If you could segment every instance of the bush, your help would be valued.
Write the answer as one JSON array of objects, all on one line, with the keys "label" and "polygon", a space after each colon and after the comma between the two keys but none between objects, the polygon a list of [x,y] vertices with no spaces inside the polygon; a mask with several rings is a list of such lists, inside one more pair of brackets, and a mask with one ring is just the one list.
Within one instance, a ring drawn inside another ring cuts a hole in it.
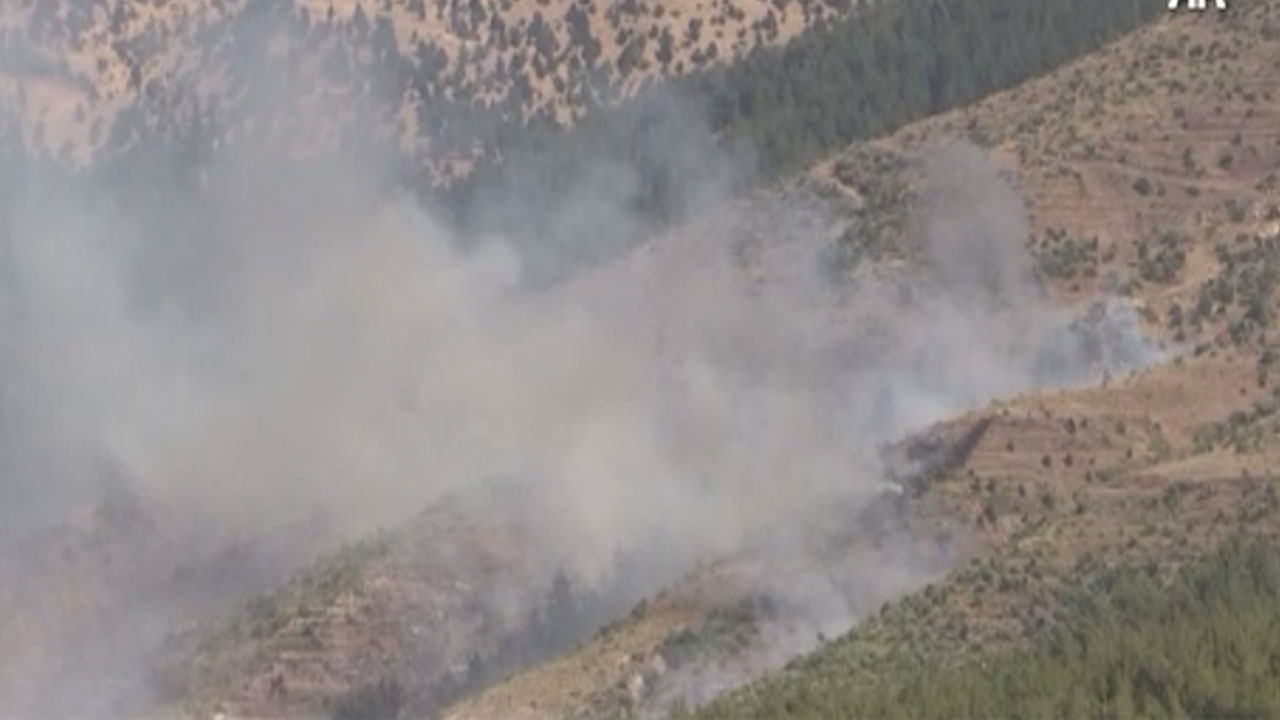
[{"label": "bush", "polygon": [[332,716],[333,720],[391,720],[398,718],[403,707],[404,695],[403,688],[397,680],[384,678],[372,683],[367,683],[339,697],[335,702]]}]

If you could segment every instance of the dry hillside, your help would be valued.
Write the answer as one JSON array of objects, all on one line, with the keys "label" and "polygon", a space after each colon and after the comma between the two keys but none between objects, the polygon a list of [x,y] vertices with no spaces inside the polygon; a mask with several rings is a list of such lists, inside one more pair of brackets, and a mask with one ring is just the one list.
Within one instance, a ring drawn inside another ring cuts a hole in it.
[{"label": "dry hillside", "polygon": [[[442,504],[399,529],[332,556],[228,616],[172,638],[153,681],[172,711],[250,716],[340,711],[350,703],[462,718],[546,718],[630,711],[661,712],[676,698],[702,699],[786,661],[786,653],[826,641],[789,626],[787,613],[757,583],[894,566],[899,539],[908,539],[938,582],[902,601],[882,605],[916,586],[909,579],[866,590],[855,611],[870,620],[856,630],[846,672],[885,673],[904,652],[956,659],[1016,644],[1056,618],[1051,592],[1063,576],[1131,558],[1174,567],[1242,528],[1275,534],[1280,527],[1280,485],[1268,470],[1280,455],[1275,333],[1280,252],[1280,12],[1271,2],[1240,4],[1230,14],[1177,17],[1157,23],[1036,81],[840,152],[796,184],[825,197],[842,272],[902,272],[917,257],[913,221],[919,163],[938,139],[961,134],[979,141],[1015,180],[1033,220],[1029,247],[1057,302],[1081,310],[1108,294],[1135,302],[1148,332],[1165,342],[1168,361],[1103,384],[1009,398],[943,423],[918,442],[942,450],[926,473],[906,473],[904,494],[882,497],[862,521],[822,537],[819,567],[792,567],[760,547],[704,566],[591,636],[590,622],[616,612],[622,599],[577,596],[518,551],[527,536],[488,509]],[[283,43],[341,43],[369,35],[363,63],[411,62],[414,92],[394,95],[395,108],[411,108],[424,97],[474,99],[568,119],[596,65],[624,92],[645,72],[680,71],[793,33],[825,12],[813,4],[569,4],[548,0],[531,5],[372,3],[364,7],[277,4],[298,28]],[[218,3],[195,10],[171,0],[152,4],[7,3],[3,22],[44,45],[22,48],[6,33],[6,59],[24,59],[8,80],[37,144],[68,145],[72,156],[97,144],[114,116],[137,102],[154,76],[191,76],[216,96],[237,81],[159,38],[206,35],[255,21],[243,4]],[[488,599],[539,609],[535,618],[503,616]],[[426,112],[421,104],[406,119],[402,140]],[[609,268],[582,283],[610,284]],[[47,62],[68,50],[66,67]]]},{"label": "dry hillside", "polygon": [[[1280,100],[1280,16],[1274,3],[1258,3],[1219,19],[1193,16],[1162,21],[1046,76],[968,107],[908,126],[890,137],[851,146],[810,173],[817,185],[847,209],[841,259],[856,274],[915,254],[910,219],[917,158],[937,140],[958,135],[974,138],[1016,179],[1034,223],[1030,242],[1040,272],[1063,304],[1079,306],[1111,293],[1136,301],[1148,332],[1163,339],[1174,360],[1097,387],[1037,394],[1001,402],[942,426],[954,435],[972,427],[978,439],[958,464],[933,477],[909,504],[908,516],[925,528],[957,521],[952,531],[979,540],[974,559],[924,594],[890,605],[853,635],[846,652],[855,674],[886,672],[906,654],[958,659],[1016,644],[1055,619],[1054,590],[1062,578],[1128,560],[1151,561],[1170,571],[1240,530],[1280,533],[1280,482],[1269,472],[1280,450],[1273,378],[1276,256],[1280,249]],[[759,639],[770,617],[747,611],[726,623],[738,599],[730,589],[693,621],[684,616],[667,621],[668,638],[620,644],[628,626],[647,627],[668,617],[661,609],[644,612],[614,634],[459,705],[446,715],[451,718],[541,717],[659,710],[675,696],[706,700],[706,688],[723,688],[726,667],[745,678],[769,642]],[[703,657],[679,647],[681,642],[705,643]],[[588,669],[618,668],[594,683]]]},{"label": "dry hillside", "polygon": [[293,576],[284,586],[255,598],[241,608],[172,636],[159,656],[152,660],[155,673],[148,683],[167,713],[206,716],[219,713],[250,717],[337,714],[370,695],[391,698],[409,714],[427,715],[506,669],[505,663],[527,663],[546,657],[618,609],[616,599],[583,595],[552,568],[541,566],[523,548],[532,541],[526,519],[509,505],[480,497],[441,502],[393,531],[380,533],[325,558]]},{"label": "dry hillside", "polygon": [[[334,131],[316,118],[333,112],[350,113],[354,101],[379,106],[371,119],[426,162],[467,161],[495,123],[538,115],[569,123],[592,104],[626,97],[647,78],[682,74],[739,56],[760,45],[785,42],[809,25],[848,11],[850,0],[691,0],[682,2],[549,0],[277,0],[265,3],[236,0],[98,0],[6,0],[0,4],[0,102],[18,109],[27,143],[72,162],[83,162],[104,144],[128,142],[112,134],[119,119],[131,115],[167,117],[175,104],[195,103],[177,115],[233,117],[237,126],[257,115],[285,139],[305,145]],[[301,94],[293,118],[274,117],[246,99],[259,74],[284,73]]]},{"label": "dry hillside", "polygon": [[[1010,645],[1053,619],[1052,590],[1062,576],[1127,559],[1149,559],[1172,568],[1242,528],[1277,530],[1277,482],[1266,473],[1276,455],[1271,335],[1278,246],[1275,174],[1280,167],[1275,71],[1280,55],[1274,6],[1260,3],[1218,21],[1193,16],[1160,22],[1047,76],[963,109],[914,124],[889,137],[852,147],[815,169],[806,183],[833,202],[845,267],[856,274],[893,266],[915,255],[911,219],[918,161],[933,140],[961,134],[979,140],[1016,180],[1034,221],[1030,242],[1040,271],[1062,303],[1077,306],[1112,292],[1138,304],[1148,332],[1161,337],[1174,360],[1097,387],[1037,394],[1003,401],[940,426],[944,447],[963,447],[882,517],[893,522],[830,540],[829,569],[892,563],[875,555],[886,533],[902,533],[946,555],[974,558],[924,595],[891,605],[857,632],[857,667],[870,672],[905,649],[957,658]],[[676,698],[704,699],[787,659],[772,653],[788,626],[752,581],[779,568],[748,551],[698,571],[562,656],[503,682],[445,711],[449,718],[557,717],[627,711],[658,712]],[[283,617],[258,641],[221,645],[200,675],[197,706],[252,713],[306,707],[379,676],[356,668],[352,657],[403,658],[404,651],[340,653],[332,603]],[[354,598],[410,596],[374,562]],[[867,595],[858,612],[866,615],[910,584]],[[380,622],[353,625],[359,639]],[[815,640],[790,638],[798,649]],[[258,661],[232,660],[249,651]],[[291,650],[306,640],[315,650]]]},{"label": "dry hillside", "polygon": [[[1068,303],[1116,290],[1146,305],[1153,329],[1168,329],[1169,339],[1228,334],[1250,296],[1214,297],[1214,289],[1262,270],[1265,264],[1228,262],[1228,257],[1252,253],[1262,260],[1269,241],[1280,235],[1280,199],[1277,195],[1277,171],[1280,166],[1280,42],[1280,20],[1274,3],[1255,3],[1223,16],[1186,16],[1158,23],[1050,75],[966,108],[911,125],[887,138],[855,146],[817,167],[813,176],[881,212],[893,201],[880,199],[894,183],[876,176],[877,163],[891,165],[935,137],[965,134],[989,146],[992,155],[1016,177],[1033,219],[1032,249],[1040,256],[1041,269]],[[853,247],[877,244],[879,232],[851,238]]]}]

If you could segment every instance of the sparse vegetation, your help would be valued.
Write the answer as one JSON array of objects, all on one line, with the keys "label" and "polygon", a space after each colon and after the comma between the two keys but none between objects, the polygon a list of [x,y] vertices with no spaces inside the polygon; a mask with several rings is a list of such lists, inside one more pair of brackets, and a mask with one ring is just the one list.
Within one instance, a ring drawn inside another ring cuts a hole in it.
[{"label": "sparse vegetation", "polygon": [[1160,235],[1154,248],[1145,240],[1139,241],[1137,249],[1139,268],[1139,275],[1145,282],[1168,283],[1174,280],[1185,264],[1187,240],[1173,231],[1168,231]]},{"label": "sparse vegetation", "polygon": [[[804,3],[787,11],[801,11],[815,26],[784,48],[761,49],[728,66],[717,64],[662,86],[636,86],[637,97],[620,108],[609,104],[621,97],[611,72],[602,77],[593,27],[580,4],[571,4],[562,22],[535,18],[524,28],[504,25],[499,7],[485,2],[433,14],[460,36],[482,40],[477,57],[518,36],[530,49],[501,51],[511,61],[489,73],[463,72],[469,60],[451,56],[425,34],[407,46],[380,5],[367,2],[358,16],[290,14],[291,3],[251,4],[252,9],[210,19],[202,37],[226,39],[210,48],[200,67],[227,67],[225,97],[190,97],[174,86],[155,103],[140,99],[115,117],[101,155],[114,172],[135,177],[142,167],[181,174],[177,187],[197,182],[193,161],[214,156],[214,147],[228,144],[278,146],[274,122],[252,122],[234,98],[253,97],[256,84],[272,80],[258,68],[301,63],[306,53],[323,48],[322,85],[340,89],[333,113],[303,106],[282,114],[332,121],[360,132],[336,132],[345,151],[370,154],[395,142],[394,116],[413,116],[405,132],[416,133],[415,156],[402,161],[398,178],[425,193],[436,183],[452,186],[439,197],[468,228],[477,220],[471,213],[494,188],[520,182],[506,170],[514,159],[545,158],[526,188],[530,207],[552,215],[585,167],[660,155],[645,149],[673,139],[654,132],[670,109],[656,98],[667,93],[686,98],[708,114],[711,134],[753,150],[766,181],[797,169],[824,152],[1011,85],[1095,46],[1160,13],[1141,0],[1026,3],[1009,0],[983,0],[943,11],[935,0],[853,6],[848,17]],[[708,168],[666,163],[639,163],[634,206],[645,220],[666,224],[682,217],[690,183]],[[557,113],[537,101],[537,63],[561,63],[544,69],[585,114],[571,131],[560,129]],[[664,45],[627,26],[620,10],[611,29],[631,32],[610,63],[632,74]],[[251,39],[276,33],[284,39],[285,57],[268,56]],[[551,217],[521,220],[520,235],[553,224]],[[845,245],[876,247],[878,234],[872,226],[866,238]],[[410,16],[434,17],[429,4],[409,9]],[[761,20],[762,42],[775,21]],[[478,227],[476,232],[505,232],[513,228]],[[583,235],[598,237],[603,230],[589,227]],[[688,24],[699,18],[688,16],[670,23]],[[460,157],[466,170],[451,171]],[[422,173],[423,163],[440,174]],[[401,113],[408,97],[412,112]]]},{"label": "sparse vegetation", "polygon": [[1221,322],[1226,325],[1228,337],[1234,345],[1242,346],[1273,325],[1275,313],[1274,306],[1277,285],[1280,281],[1280,238],[1258,238],[1231,246],[1219,245],[1217,253],[1221,268],[1218,274],[1201,285],[1196,305],[1190,315],[1190,323],[1194,329],[1210,322]]},{"label": "sparse vegetation", "polygon": [[1096,275],[1098,263],[1099,241],[1097,237],[1086,239],[1070,236],[1065,231],[1049,229],[1044,240],[1036,246],[1035,250],[1039,268],[1044,275],[1056,279],[1072,279],[1080,275],[1091,277]]}]

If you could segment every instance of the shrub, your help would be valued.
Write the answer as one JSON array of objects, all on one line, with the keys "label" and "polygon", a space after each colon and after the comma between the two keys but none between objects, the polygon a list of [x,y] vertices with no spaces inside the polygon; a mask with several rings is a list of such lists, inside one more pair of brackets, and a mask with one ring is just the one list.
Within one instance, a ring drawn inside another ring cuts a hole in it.
[{"label": "shrub", "polygon": [[397,680],[384,678],[377,681],[364,684],[341,696],[335,702],[332,716],[333,720],[392,720],[399,717],[404,701],[404,690]]}]

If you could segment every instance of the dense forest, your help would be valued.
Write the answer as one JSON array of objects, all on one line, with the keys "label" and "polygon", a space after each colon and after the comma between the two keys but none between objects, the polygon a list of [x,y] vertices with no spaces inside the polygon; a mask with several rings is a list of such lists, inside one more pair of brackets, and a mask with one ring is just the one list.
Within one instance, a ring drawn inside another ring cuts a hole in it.
[{"label": "dense forest", "polygon": [[1032,2],[1013,0],[981,0],[959,3],[942,0],[901,0],[870,5],[860,13],[807,34],[783,48],[760,48],[744,62],[689,77],[688,84],[709,101],[714,127],[756,148],[767,176],[801,168],[817,156],[856,139],[874,136],[923,116],[968,103],[1039,74],[1124,33],[1159,14],[1163,7],[1139,0],[1095,0]]},{"label": "dense forest", "polygon": [[692,714],[680,712],[677,717],[713,720],[720,718],[963,717],[1206,717],[1259,718],[1280,716],[1280,550],[1272,541],[1237,538],[1200,563],[1165,581],[1155,567],[1125,567],[1106,571],[1063,591],[1064,619],[1045,628],[1029,649],[951,668],[921,665],[873,683],[843,669],[841,639],[775,677],[727,696]]}]

